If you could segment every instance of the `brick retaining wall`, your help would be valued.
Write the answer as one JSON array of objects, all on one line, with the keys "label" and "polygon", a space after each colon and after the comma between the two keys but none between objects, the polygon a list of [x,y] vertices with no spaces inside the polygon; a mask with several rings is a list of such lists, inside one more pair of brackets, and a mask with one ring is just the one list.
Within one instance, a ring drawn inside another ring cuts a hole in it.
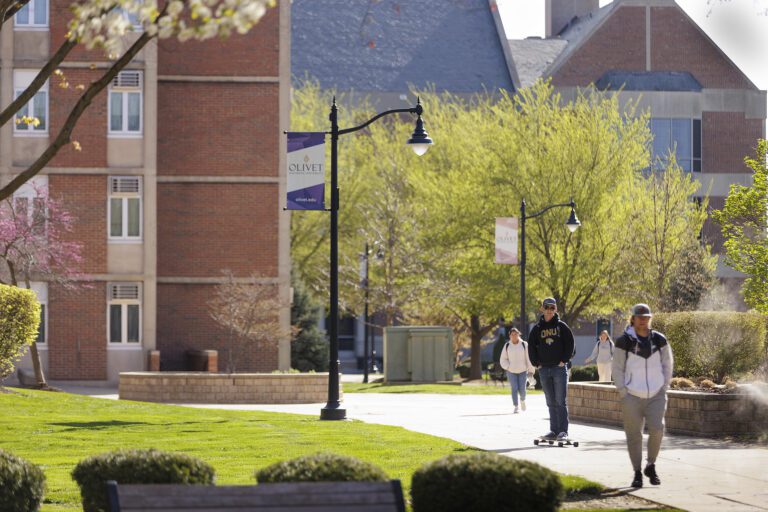
[{"label": "brick retaining wall", "polygon": [[[714,437],[722,435],[734,434],[768,432],[768,408],[747,394],[721,394],[681,391],[668,391],[668,408],[665,416],[666,430],[673,433]],[[621,426],[623,421],[618,393],[613,385],[609,384],[576,382],[568,384],[568,402],[570,419]]]},{"label": "brick retaining wall", "polygon": [[[327,401],[328,373],[300,374],[261,374],[253,373],[231,374],[221,374],[186,372],[122,372],[119,381],[119,399],[166,403],[218,403],[241,404],[278,404],[319,403]],[[342,392],[340,385],[340,397]]]}]

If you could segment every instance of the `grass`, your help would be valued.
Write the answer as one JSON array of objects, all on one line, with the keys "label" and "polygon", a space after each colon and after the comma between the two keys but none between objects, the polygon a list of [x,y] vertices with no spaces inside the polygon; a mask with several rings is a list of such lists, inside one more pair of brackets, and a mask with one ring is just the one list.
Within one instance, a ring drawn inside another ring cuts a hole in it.
[{"label": "grass", "polygon": [[[344,393],[420,393],[443,394],[478,395],[509,395],[510,391],[508,383],[503,386],[495,384],[461,384],[457,383],[435,384],[390,383],[378,382],[373,382],[365,384],[361,383],[352,383],[344,382],[343,387]],[[527,394],[541,394],[541,391],[533,390],[528,390]]]},{"label": "grass", "polygon": [[[215,468],[218,484],[255,484],[254,471],[278,461],[323,451],[353,456],[379,465],[392,478],[400,479],[407,494],[413,472],[427,462],[455,453],[470,453],[477,450],[454,441],[409,431],[402,428],[369,424],[356,421],[322,422],[314,416],[248,411],[206,410],[150,403],[106,400],[72,394],[13,389],[14,393],[0,393],[0,436],[2,448],[41,466],[47,476],[47,493],[41,512],[73,512],[81,510],[79,491],[70,474],[76,463],[88,456],[121,448],[155,448],[186,453],[203,459]],[[588,491],[601,486],[577,477],[565,476],[563,482],[569,492]]]}]

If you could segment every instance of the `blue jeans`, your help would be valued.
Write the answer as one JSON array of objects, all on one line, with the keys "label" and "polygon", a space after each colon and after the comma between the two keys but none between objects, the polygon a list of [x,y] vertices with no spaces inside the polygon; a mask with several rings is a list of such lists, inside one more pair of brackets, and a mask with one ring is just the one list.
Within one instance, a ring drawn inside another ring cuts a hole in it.
[{"label": "blue jeans", "polygon": [[508,377],[510,384],[513,403],[516,408],[518,405],[518,394],[521,401],[525,401],[526,397],[527,372],[515,373],[508,372]]},{"label": "blue jeans", "polygon": [[567,388],[568,378],[567,369],[563,366],[557,366],[553,367],[541,367],[539,371],[542,388],[544,392],[549,411],[550,421],[550,430],[556,434],[563,432],[568,433],[569,420],[568,420],[567,397]]}]

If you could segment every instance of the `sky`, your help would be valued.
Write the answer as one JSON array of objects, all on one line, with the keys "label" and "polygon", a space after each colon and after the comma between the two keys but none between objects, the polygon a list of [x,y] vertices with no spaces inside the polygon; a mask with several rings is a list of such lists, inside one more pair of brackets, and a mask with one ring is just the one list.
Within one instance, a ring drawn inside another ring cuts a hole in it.
[{"label": "sky", "polygon": [[[748,77],[760,90],[768,90],[768,0],[677,0],[678,5],[682,8]],[[520,39],[530,36],[544,36],[545,0],[496,0],[508,39]],[[610,0],[600,0],[601,7],[610,3]]]}]

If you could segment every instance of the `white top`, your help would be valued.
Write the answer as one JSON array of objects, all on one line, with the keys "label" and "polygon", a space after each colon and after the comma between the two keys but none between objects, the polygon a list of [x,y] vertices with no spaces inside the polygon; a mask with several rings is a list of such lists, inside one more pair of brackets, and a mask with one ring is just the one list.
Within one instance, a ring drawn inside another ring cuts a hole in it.
[{"label": "white top", "polygon": [[596,359],[596,363],[607,363],[612,361],[613,355],[615,348],[614,344],[611,340],[607,339],[595,343],[592,353],[587,359],[587,362]]},{"label": "white top", "polygon": [[522,373],[524,372],[533,373],[535,369],[530,361],[527,348],[527,343],[521,340],[516,344],[509,342],[506,343],[501,353],[500,360],[500,365],[506,370],[511,373]]}]

